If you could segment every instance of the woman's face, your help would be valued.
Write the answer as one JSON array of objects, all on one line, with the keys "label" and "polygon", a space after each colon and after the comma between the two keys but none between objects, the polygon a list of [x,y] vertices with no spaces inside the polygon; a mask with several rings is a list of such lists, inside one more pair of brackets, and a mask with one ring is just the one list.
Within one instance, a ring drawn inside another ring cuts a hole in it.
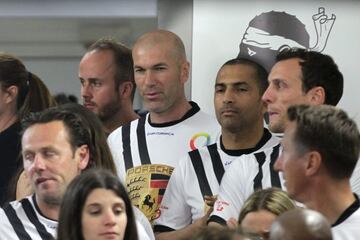
[{"label": "woman's face", "polygon": [[82,213],[82,231],[84,240],[100,240],[105,239],[120,240],[124,239],[124,236],[127,223],[127,218],[124,200],[118,196],[111,190],[99,188],[93,190],[88,196],[85,203]]},{"label": "woman's face", "polygon": [[276,218],[278,216],[266,210],[258,210],[260,211],[252,212],[248,213],[242,221],[241,226],[244,231],[245,232],[249,233],[253,233],[261,236],[265,239],[268,239],[271,225]]}]

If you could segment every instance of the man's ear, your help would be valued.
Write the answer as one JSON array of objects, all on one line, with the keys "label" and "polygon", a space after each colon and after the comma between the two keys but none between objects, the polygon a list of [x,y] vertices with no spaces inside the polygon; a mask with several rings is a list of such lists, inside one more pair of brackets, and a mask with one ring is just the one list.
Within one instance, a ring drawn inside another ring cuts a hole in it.
[{"label": "man's ear", "polygon": [[189,79],[190,73],[190,63],[186,61],[181,64],[181,82],[184,83]]},{"label": "man's ear", "polygon": [[127,97],[131,96],[134,86],[135,88],[134,84],[129,81],[125,81],[125,82],[120,83],[118,90],[118,91],[120,95],[120,96]]},{"label": "man's ear", "polygon": [[325,92],[324,88],[320,86],[316,86],[309,90],[307,94],[308,94],[310,99],[309,99],[312,104],[317,105],[324,104],[326,96],[325,97]]},{"label": "man's ear", "polygon": [[18,87],[14,85],[9,86],[4,92],[5,92],[5,103],[10,103],[14,101],[16,101],[16,99],[18,95]]},{"label": "man's ear", "polygon": [[78,168],[81,170],[83,170],[88,166],[90,158],[90,154],[88,145],[84,144],[77,149],[77,153],[79,157]]},{"label": "man's ear", "polygon": [[320,153],[316,151],[311,151],[307,153],[306,154],[306,161],[305,172],[306,176],[312,176],[316,174],[320,171],[322,160]]}]

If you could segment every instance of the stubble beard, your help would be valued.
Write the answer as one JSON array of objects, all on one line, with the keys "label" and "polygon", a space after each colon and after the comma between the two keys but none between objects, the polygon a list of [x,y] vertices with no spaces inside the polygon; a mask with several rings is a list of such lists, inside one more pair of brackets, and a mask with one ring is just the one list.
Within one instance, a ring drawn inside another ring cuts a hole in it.
[{"label": "stubble beard", "polygon": [[122,107],[120,105],[120,100],[119,98],[117,103],[117,101],[113,101],[107,104],[101,109],[99,111],[97,115],[102,122],[106,122],[114,118],[115,115],[120,111],[121,111]]}]

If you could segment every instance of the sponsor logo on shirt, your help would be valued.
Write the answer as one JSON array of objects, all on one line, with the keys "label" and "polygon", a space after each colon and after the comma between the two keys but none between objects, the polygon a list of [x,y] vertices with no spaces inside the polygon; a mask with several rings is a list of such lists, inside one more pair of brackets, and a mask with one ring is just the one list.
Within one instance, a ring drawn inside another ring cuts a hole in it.
[{"label": "sponsor logo on shirt", "polygon": [[215,207],[216,211],[221,212],[228,206],[229,206],[229,203],[225,201],[221,201],[219,200],[215,202]]},{"label": "sponsor logo on shirt", "polygon": [[209,145],[210,143],[210,136],[209,134],[204,132],[201,132],[196,134],[190,139],[189,144],[191,150],[196,150],[198,148]]},{"label": "sponsor logo on shirt", "polygon": [[174,136],[174,133],[170,132],[147,132],[147,136],[156,135],[161,135]]},{"label": "sponsor logo on shirt", "polygon": [[151,164],[147,165],[143,165],[128,169],[126,176],[126,185],[130,200],[132,201],[133,205],[137,206],[146,216],[149,220],[151,222],[159,217],[161,213],[159,207],[161,202],[170,177],[173,171],[173,167],[157,164]]}]

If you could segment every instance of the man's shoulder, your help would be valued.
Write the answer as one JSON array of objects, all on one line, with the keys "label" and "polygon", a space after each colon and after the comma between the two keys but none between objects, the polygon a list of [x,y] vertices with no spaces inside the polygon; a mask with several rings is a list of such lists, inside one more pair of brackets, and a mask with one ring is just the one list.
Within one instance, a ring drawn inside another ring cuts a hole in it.
[{"label": "man's shoulder", "polygon": [[19,234],[22,236],[31,236],[31,239],[42,239],[41,235],[42,236],[52,237],[55,236],[57,228],[57,221],[52,220],[47,218],[41,214],[35,205],[33,196],[29,196],[19,201],[14,201],[4,205],[0,212],[0,233],[8,237],[4,239],[16,239]]},{"label": "man's shoulder", "polygon": [[[13,211],[17,212],[22,210],[23,208],[21,201],[16,200],[5,204],[4,205],[2,208],[3,211],[6,212],[10,210],[10,208],[12,212]],[[26,198],[24,199],[29,199],[27,198]]]},{"label": "man's shoulder", "polygon": [[[113,139],[117,139],[122,136],[123,129],[126,128],[131,127],[131,125],[136,124],[138,123],[136,122],[138,122],[140,118],[137,119],[135,119],[128,123],[126,123],[126,124],[119,127],[110,133],[108,137],[108,141],[111,141]],[[147,114],[141,115],[141,119],[143,116],[145,119],[148,113],[145,113]]]},{"label": "man's shoulder", "polygon": [[360,223],[360,209],[357,209],[353,214],[340,224],[334,227],[332,227],[332,232],[335,240],[336,239],[357,240],[360,235],[360,227],[359,229]]}]

